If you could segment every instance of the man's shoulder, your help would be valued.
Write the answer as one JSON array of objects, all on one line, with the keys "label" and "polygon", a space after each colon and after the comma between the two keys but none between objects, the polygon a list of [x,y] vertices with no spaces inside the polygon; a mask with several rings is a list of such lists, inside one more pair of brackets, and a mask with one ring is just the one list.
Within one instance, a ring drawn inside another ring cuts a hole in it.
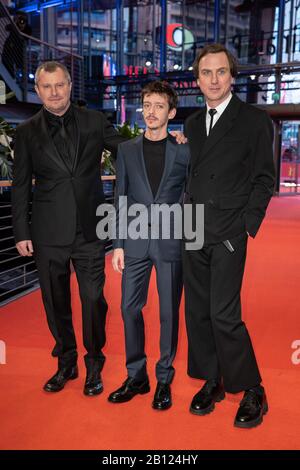
[{"label": "man's shoulder", "polygon": [[91,109],[83,107],[73,104],[73,108],[75,112],[82,116],[86,119],[93,120],[97,120],[105,118],[105,114],[101,111],[95,109]]},{"label": "man's shoulder", "polygon": [[193,123],[197,122],[199,118],[200,118],[203,116],[205,109],[204,107],[203,107],[198,110],[194,112],[186,118],[185,123],[185,128],[187,128],[192,125],[193,125]]},{"label": "man's shoulder", "polygon": [[41,108],[38,112],[31,117],[22,122],[18,124],[17,128],[18,132],[26,132],[30,131],[31,127],[35,125],[36,124],[38,124],[42,116],[43,108]]},{"label": "man's shoulder", "polygon": [[133,146],[141,141],[143,137],[142,135],[139,135],[131,139],[125,141],[119,144],[119,149],[124,152],[127,152],[131,150]]},{"label": "man's shoulder", "polygon": [[251,119],[256,122],[258,120],[259,122],[268,116],[268,114],[264,109],[260,109],[257,105],[247,103],[241,100],[240,101],[240,112],[245,115],[246,115],[248,119]]},{"label": "man's shoulder", "polygon": [[168,140],[169,142],[177,147],[177,151],[178,151],[184,154],[185,153],[189,152],[189,147],[188,143],[183,143],[179,144],[176,139],[175,137],[170,134],[168,136]]}]

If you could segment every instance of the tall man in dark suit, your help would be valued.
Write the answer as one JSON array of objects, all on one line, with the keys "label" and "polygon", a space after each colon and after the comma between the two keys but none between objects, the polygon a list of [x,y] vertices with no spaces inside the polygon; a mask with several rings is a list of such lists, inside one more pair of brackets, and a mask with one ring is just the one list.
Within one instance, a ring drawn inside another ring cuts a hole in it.
[{"label": "tall man in dark suit", "polygon": [[215,403],[225,398],[225,391],[232,393],[246,391],[240,404],[234,423],[237,427],[250,428],[261,423],[264,415],[268,409],[266,397],[249,335],[241,316],[240,292],[244,270],[248,235],[255,237],[264,217],[274,186],[274,169],[272,151],[273,130],[271,122],[266,113],[243,102],[231,92],[231,86],[237,73],[236,59],[221,44],[213,44],[205,47],[199,52],[194,65],[197,82],[206,100],[206,106],[187,119],[185,132],[191,148],[191,165],[186,202],[193,205],[204,204],[204,247],[198,250],[185,250],[183,261],[186,304],[186,320],[188,336],[188,372],[191,377],[205,379],[205,384],[192,400],[190,411],[198,415],[204,415],[212,411]]},{"label": "tall man in dark suit", "polygon": [[[70,103],[71,79],[67,69],[58,62],[48,62],[41,65],[36,71],[36,90],[44,106],[33,118],[18,126],[15,149],[14,175],[12,192],[13,212],[13,225],[17,249],[22,256],[35,256],[44,305],[50,330],[55,339],[58,358],[58,372],[43,386],[46,392],[56,392],[63,389],[67,381],[78,377],[76,341],[72,321],[70,286],[70,259],[73,264],[77,277],[82,305],[83,331],[84,345],[87,351],[85,358],[87,372],[84,390],[85,395],[97,395],[103,390],[101,372],[105,358],[102,351],[105,342],[105,324],[107,305],[103,294],[105,254],[104,245],[96,236],[96,207],[105,200],[100,175],[100,158],[104,147],[116,152],[118,144],[124,140],[101,113],[80,108]],[[35,189],[33,195],[31,225],[29,221],[29,204],[31,196],[33,174],[35,178]]]},{"label": "tall man in dark suit", "polygon": [[[117,161],[117,175],[116,204],[122,207],[122,198],[127,197],[128,214],[136,204],[142,205],[141,213],[144,224],[140,231],[145,231],[145,238],[136,238],[129,230],[134,219],[130,217],[127,225],[128,237],[123,240],[119,234],[114,243],[113,268],[122,273],[122,299],[121,306],[125,330],[126,362],[128,377],[121,387],[109,395],[109,401],[113,403],[129,402],[136,394],[144,394],[150,391],[146,365],[144,326],[142,309],[146,303],[150,277],[153,265],[156,269],[157,285],[159,297],[160,331],[160,358],[156,365],[157,385],[152,406],[155,410],[166,410],[172,405],[170,385],[175,371],[172,365],[177,348],[179,307],[182,290],[181,241],[175,233],[181,225],[181,217],[177,218],[178,226],[172,216],[168,219],[168,211],[174,203],[180,211],[186,181],[189,158],[189,150],[187,145],[177,145],[174,139],[167,132],[168,121],[176,115],[177,96],[174,90],[166,82],[151,82],[142,91],[143,115],[146,125],[146,130],[144,134],[119,146]],[[158,219],[153,211],[154,208],[162,207],[162,217]],[[118,220],[122,232],[123,218],[120,211]],[[167,221],[167,227],[162,225]],[[167,232],[170,227],[170,237]]]}]

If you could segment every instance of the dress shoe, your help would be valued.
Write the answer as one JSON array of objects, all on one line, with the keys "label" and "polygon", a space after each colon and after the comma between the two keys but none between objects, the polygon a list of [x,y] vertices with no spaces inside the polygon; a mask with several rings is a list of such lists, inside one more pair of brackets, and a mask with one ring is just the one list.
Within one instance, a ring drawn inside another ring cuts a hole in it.
[{"label": "dress shoe", "polygon": [[165,410],[169,409],[172,405],[171,392],[170,384],[166,384],[158,382],[157,385],[155,393],[153,402],[152,403],[152,408],[158,410]]},{"label": "dress shoe", "polygon": [[132,378],[128,377],[121,387],[115,391],[110,394],[107,400],[112,403],[121,403],[129,401],[137,394],[145,394],[150,392],[150,388],[148,379],[144,381],[137,381]]},{"label": "dress shoe", "polygon": [[52,356],[55,357],[59,357],[61,348],[60,348],[58,344],[56,343],[51,353]]},{"label": "dress shoe", "polygon": [[223,386],[218,381],[212,380],[208,380],[204,385],[200,391],[195,395],[192,401],[190,408],[190,413],[198,415],[205,415],[213,411],[215,407],[215,402],[221,402],[225,397],[225,392]]},{"label": "dress shoe", "polygon": [[265,392],[263,387],[261,385],[258,389],[250,389],[246,391],[242,400],[240,403],[239,408],[234,421],[234,426],[241,428],[251,428],[256,426],[262,423],[263,419],[263,415],[267,413],[268,409],[268,406]]},{"label": "dress shoe", "polygon": [[51,378],[49,380],[44,386],[44,390],[48,392],[56,392],[61,391],[64,387],[68,380],[72,380],[77,378],[78,376],[78,369],[77,365],[75,366],[62,368],[57,371],[55,375]]},{"label": "dress shoe", "polygon": [[92,396],[99,395],[103,390],[103,385],[101,375],[99,368],[100,367],[95,368],[87,371],[86,379],[84,387],[83,393],[88,396]]}]

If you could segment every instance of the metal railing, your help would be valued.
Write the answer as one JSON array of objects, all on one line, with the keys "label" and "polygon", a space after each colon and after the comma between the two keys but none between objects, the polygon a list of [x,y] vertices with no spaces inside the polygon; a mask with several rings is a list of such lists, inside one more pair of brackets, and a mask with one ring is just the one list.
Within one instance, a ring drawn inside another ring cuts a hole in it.
[{"label": "metal railing", "polygon": [[[0,306],[18,298],[21,296],[39,288],[39,284],[37,271],[34,259],[20,256],[15,246],[12,224],[10,180],[0,181]],[[101,176],[103,183],[106,200],[108,203],[113,204],[114,198],[114,188],[115,176]],[[105,248],[107,253],[112,247],[111,241],[107,241]]]},{"label": "metal railing", "polygon": [[23,33],[18,28],[12,19],[5,5],[0,1],[0,53],[1,57],[0,70],[0,74],[11,90],[14,91],[18,99],[22,101],[28,101],[29,93],[34,91],[34,73],[39,64],[45,61],[54,60],[64,64],[68,69],[71,75],[73,84],[72,91],[72,100],[84,99],[84,61],[83,57],[60,47],[55,46]]}]

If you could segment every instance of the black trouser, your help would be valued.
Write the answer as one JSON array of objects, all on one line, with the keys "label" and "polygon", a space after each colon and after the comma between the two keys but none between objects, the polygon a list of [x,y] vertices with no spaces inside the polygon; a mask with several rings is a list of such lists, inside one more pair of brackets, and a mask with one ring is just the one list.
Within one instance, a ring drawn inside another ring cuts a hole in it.
[{"label": "black trouser", "polygon": [[[146,357],[144,348],[145,342],[144,325],[142,309],[146,303],[150,277],[153,265],[155,267],[159,300],[160,330],[160,358],[156,365],[156,376],[158,381],[164,383],[171,383],[175,372],[172,364],[176,353],[178,338],[179,307],[182,293],[182,261],[162,261],[158,248],[159,241],[151,240],[147,256],[142,259],[125,257],[125,267],[122,278],[122,312],[125,330],[126,362],[128,376],[140,380],[146,380],[147,376],[146,363]],[[157,312],[151,312],[152,316]]]},{"label": "black trouser", "polygon": [[236,393],[258,385],[261,379],[248,331],[241,317],[241,307],[240,294],[246,257],[247,245],[247,234],[242,234],[230,240],[235,249],[232,254],[222,243],[213,245],[204,246],[201,250],[185,251],[183,257],[183,264],[186,311],[186,322],[188,338],[188,374],[195,378],[207,379],[223,378],[225,390],[232,393]]},{"label": "black trouser", "polygon": [[76,364],[77,358],[77,349],[72,317],[70,283],[70,261],[72,261],[77,277],[82,307],[83,340],[87,353],[85,357],[86,365],[96,362],[103,366],[105,358],[102,351],[106,339],[105,332],[105,325],[107,309],[107,305],[103,292],[105,277],[104,271],[105,263],[105,254],[104,245],[98,240],[87,243],[81,231],[78,227],[74,242],[67,246],[50,246],[34,244],[34,253],[38,271],[41,290],[49,328],[56,342],[58,353],[59,368]]}]

